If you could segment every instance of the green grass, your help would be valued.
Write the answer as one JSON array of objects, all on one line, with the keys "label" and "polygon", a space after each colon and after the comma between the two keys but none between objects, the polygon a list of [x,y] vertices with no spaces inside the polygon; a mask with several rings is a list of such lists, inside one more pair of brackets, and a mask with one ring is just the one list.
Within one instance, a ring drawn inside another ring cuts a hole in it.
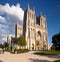
[{"label": "green grass", "polygon": [[53,61],[56,62],[60,62],[60,60],[55,60],[57,61]]},{"label": "green grass", "polygon": [[48,51],[40,51],[33,54],[44,55],[60,55],[60,51],[57,51],[52,50]]}]

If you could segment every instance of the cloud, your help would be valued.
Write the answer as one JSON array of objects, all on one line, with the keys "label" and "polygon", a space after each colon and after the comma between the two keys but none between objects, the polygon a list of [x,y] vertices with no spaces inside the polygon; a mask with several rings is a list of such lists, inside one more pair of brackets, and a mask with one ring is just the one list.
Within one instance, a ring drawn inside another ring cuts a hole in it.
[{"label": "cloud", "polygon": [[0,24],[0,28],[8,28],[8,26],[3,24]]},{"label": "cloud", "polygon": [[0,15],[0,20],[4,20],[5,22],[5,18],[1,16]]},{"label": "cloud", "polygon": [[4,17],[0,16],[0,22],[6,23],[6,19]]},{"label": "cloud", "polygon": [[1,39],[4,41],[7,41],[7,38],[6,37]]},{"label": "cloud", "polygon": [[5,42],[8,35],[10,35],[14,36],[15,34],[15,27],[16,23],[23,24],[24,11],[20,6],[20,4],[18,4],[15,6],[16,5],[12,5],[10,6],[7,2],[5,5],[1,5],[0,3],[0,39],[3,43],[5,38]]},{"label": "cloud", "polygon": [[0,5],[0,12],[4,13],[15,16],[16,17],[20,20],[22,21],[23,20],[24,12],[22,8],[21,9],[19,4],[18,3],[15,7],[14,5],[10,6],[7,2],[4,6],[2,5]]}]

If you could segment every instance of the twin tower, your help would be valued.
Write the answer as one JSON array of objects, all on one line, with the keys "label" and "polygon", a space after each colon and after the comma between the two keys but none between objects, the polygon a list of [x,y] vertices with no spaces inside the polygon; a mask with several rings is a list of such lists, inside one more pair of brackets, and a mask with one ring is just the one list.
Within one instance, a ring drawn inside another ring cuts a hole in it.
[{"label": "twin tower", "polygon": [[47,50],[48,48],[48,43],[47,30],[46,17],[41,15],[43,14],[41,13],[39,17],[36,17],[35,10],[30,9],[29,4],[28,7],[24,12],[24,16],[23,25],[23,29],[21,30],[23,30],[22,34],[23,34],[25,38],[27,43],[26,48],[30,50]]}]

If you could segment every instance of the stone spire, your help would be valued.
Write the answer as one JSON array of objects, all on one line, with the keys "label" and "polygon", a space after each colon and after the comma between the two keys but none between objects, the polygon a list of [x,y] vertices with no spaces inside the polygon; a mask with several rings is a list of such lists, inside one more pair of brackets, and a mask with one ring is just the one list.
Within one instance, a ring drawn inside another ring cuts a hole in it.
[{"label": "stone spire", "polygon": [[46,19],[46,14],[44,12],[44,16]]},{"label": "stone spire", "polygon": [[40,11],[40,16],[42,16],[42,11]]},{"label": "stone spire", "polygon": [[30,7],[28,2],[28,4],[28,10]]},{"label": "stone spire", "polygon": [[35,8],[33,6],[33,10],[35,14]]}]

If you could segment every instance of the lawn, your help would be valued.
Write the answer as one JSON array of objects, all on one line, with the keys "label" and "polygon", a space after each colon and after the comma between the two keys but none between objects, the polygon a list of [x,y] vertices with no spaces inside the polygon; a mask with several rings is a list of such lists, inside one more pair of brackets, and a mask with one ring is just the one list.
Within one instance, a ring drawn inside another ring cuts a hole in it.
[{"label": "lawn", "polygon": [[36,52],[33,54],[44,55],[60,55],[60,51],[57,51],[52,50],[48,51],[42,51]]}]

